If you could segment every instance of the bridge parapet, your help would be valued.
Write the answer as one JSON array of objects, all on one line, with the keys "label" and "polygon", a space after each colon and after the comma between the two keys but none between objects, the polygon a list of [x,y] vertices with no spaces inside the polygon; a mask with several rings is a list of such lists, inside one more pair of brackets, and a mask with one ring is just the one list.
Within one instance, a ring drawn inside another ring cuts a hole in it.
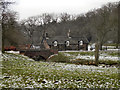
[{"label": "bridge parapet", "polygon": [[47,50],[22,50],[21,49],[20,54],[24,54],[24,55],[34,59],[34,60],[39,61],[41,59],[47,60],[51,55],[58,54],[58,51],[53,49],[49,49]]}]

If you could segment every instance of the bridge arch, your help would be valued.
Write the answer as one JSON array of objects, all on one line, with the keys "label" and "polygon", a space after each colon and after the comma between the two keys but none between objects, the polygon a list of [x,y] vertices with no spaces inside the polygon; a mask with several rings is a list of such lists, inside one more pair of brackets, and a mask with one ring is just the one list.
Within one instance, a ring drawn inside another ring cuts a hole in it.
[{"label": "bridge arch", "polygon": [[35,56],[32,58],[36,61],[42,61],[40,60],[44,61],[47,59],[43,56],[39,55],[36,56]]}]

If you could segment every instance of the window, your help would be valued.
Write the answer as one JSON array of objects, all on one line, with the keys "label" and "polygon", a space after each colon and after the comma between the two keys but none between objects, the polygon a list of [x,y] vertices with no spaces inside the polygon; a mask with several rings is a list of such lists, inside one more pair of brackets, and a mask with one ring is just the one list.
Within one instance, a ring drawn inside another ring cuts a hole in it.
[{"label": "window", "polygon": [[53,45],[56,46],[57,46],[58,42],[56,41],[54,41]]},{"label": "window", "polygon": [[83,41],[79,41],[79,45],[83,45]]},{"label": "window", "polygon": [[66,41],[66,46],[69,46],[70,44],[70,42],[68,41]]}]

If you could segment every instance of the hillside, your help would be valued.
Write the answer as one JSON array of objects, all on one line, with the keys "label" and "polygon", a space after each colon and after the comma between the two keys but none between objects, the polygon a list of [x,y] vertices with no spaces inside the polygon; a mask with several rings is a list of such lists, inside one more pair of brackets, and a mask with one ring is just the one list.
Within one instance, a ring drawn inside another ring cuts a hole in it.
[{"label": "hillside", "polygon": [[69,64],[63,63],[47,62],[43,62],[41,61],[37,62],[25,56],[16,54],[10,54],[4,53],[2,59],[3,57],[2,73],[3,71],[3,79],[1,84],[0,87],[5,88],[3,87],[16,88],[56,88],[119,88],[118,79],[118,70],[115,66],[111,67],[107,67],[97,66],[99,67],[93,66],[81,65]]}]

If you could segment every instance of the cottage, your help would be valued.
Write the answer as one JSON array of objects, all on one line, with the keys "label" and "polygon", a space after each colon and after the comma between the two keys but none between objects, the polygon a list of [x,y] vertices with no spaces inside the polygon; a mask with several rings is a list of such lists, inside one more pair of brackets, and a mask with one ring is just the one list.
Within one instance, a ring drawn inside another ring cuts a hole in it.
[{"label": "cottage", "polygon": [[51,49],[57,49],[58,51],[69,50],[88,50],[88,43],[89,43],[87,39],[82,37],[74,37],[60,36],[56,36],[54,37],[50,37],[46,39],[46,40],[48,44]]}]

